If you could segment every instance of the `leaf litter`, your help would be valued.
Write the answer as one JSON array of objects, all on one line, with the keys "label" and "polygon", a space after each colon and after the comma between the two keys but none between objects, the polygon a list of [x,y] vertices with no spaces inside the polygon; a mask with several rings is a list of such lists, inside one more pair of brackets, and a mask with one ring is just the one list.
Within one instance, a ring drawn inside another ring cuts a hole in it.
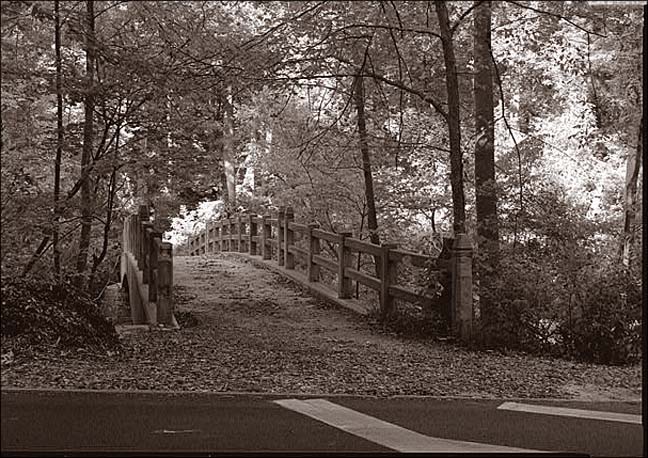
[{"label": "leaf litter", "polygon": [[5,337],[2,341],[2,387],[122,389],[145,390],[321,394],[328,393],[381,396],[414,395],[525,398],[533,397],[602,400],[641,400],[641,366],[605,366],[523,354],[475,351],[434,339],[409,339],[386,332],[377,324],[348,310],[342,310],[305,295],[297,285],[266,269],[260,269],[230,254],[206,257],[178,257],[174,258],[175,306],[182,328],[173,332],[135,332],[120,334],[121,349],[107,352],[94,350],[61,352],[54,348],[30,353],[17,353]]}]

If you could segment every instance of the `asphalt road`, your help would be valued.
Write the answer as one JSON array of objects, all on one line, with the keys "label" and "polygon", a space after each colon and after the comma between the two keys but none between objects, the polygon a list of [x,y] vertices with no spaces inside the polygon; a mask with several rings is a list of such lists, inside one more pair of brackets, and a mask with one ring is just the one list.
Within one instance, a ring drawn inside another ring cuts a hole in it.
[{"label": "asphalt road", "polygon": [[[266,451],[325,452],[329,451],[394,452],[394,443],[401,443],[412,435],[434,442],[435,438],[553,452],[574,452],[597,456],[643,456],[643,426],[637,423],[542,414],[498,409],[505,400],[467,400],[428,398],[393,398],[325,397],[326,401],[317,401],[331,407],[328,420],[315,419],[320,413],[316,408],[310,413],[295,411],[277,402],[287,396],[209,394],[205,393],[87,392],[6,391],[1,392],[1,448],[3,455],[15,452],[158,452],[163,451],[262,452]],[[539,401],[517,401],[521,403],[641,415],[640,403],[606,403]],[[367,425],[352,425],[367,418]],[[369,425],[372,421],[379,423],[378,427]]]}]

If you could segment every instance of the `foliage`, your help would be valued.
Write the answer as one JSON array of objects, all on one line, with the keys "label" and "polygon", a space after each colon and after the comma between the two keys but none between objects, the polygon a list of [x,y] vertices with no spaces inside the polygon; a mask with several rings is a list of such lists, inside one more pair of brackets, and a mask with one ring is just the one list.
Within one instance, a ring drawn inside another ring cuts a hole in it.
[{"label": "foliage", "polygon": [[622,364],[641,360],[641,311],[642,299],[639,273],[609,265],[596,269],[588,268],[583,271],[575,293],[576,297],[575,306],[579,316],[573,319],[573,323],[562,324],[561,331],[571,353],[588,360],[608,364]]},{"label": "foliage", "polygon": [[59,345],[64,348],[85,348],[108,349],[117,347],[119,343],[118,337],[112,324],[101,314],[97,305],[85,294],[69,284],[3,277],[2,284],[1,333],[3,337],[9,336],[18,338],[36,347],[44,347],[52,345]]},{"label": "foliage", "polygon": [[[16,275],[32,264],[37,277],[52,278],[52,234],[59,227],[63,280],[75,273],[81,206],[78,190],[84,123],[83,100],[91,91],[95,98],[95,131],[90,173],[92,225],[88,290],[96,295],[109,280],[118,257],[122,218],[143,203],[153,204],[169,239],[178,245],[213,216],[240,208],[259,213],[285,204],[296,208],[298,220],[319,222],[327,230],[351,229],[358,238],[368,239],[367,208],[353,82],[362,68],[366,125],[380,240],[430,253],[452,226],[445,72],[438,22],[430,2],[95,2],[97,63],[96,80],[89,88],[85,76],[84,3],[60,1],[64,119],[60,208],[53,208],[54,156],[57,140],[53,1],[2,2],[1,263],[3,275]],[[606,355],[593,342],[607,340],[606,324],[584,324],[569,329],[569,347],[560,325],[581,299],[585,319],[628,321],[594,305],[598,296],[616,304],[623,270],[614,260],[623,229],[625,163],[637,146],[641,99],[641,9],[543,1],[492,3],[492,52],[496,73],[495,168],[502,256],[499,277],[491,286],[480,282],[478,294],[499,302],[499,314],[491,320],[500,328],[499,345],[553,352],[561,344],[567,353],[609,361],[632,359],[632,350]],[[447,2],[459,87],[467,230],[473,236],[475,224],[474,150],[472,4]],[[609,298],[599,288],[580,294],[578,287],[592,277],[611,285]],[[227,173],[234,173],[236,205],[228,206]],[[403,320],[428,318],[421,310],[403,310]],[[639,268],[641,248],[636,240],[631,267]]]},{"label": "foliage", "polygon": [[493,316],[481,316],[484,344],[488,346],[510,348],[539,353],[548,353],[605,363],[633,363],[640,357],[640,303],[641,291],[638,268],[627,270],[619,267],[615,243],[601,236],[601,226],[588,221],[586,210],[547,189],[537,195],[545,205],[539,206],[522,221],[520,231],[535,234],[516,246],[509,244],[503,248],[495,282],[481,294],[495,305]]}]

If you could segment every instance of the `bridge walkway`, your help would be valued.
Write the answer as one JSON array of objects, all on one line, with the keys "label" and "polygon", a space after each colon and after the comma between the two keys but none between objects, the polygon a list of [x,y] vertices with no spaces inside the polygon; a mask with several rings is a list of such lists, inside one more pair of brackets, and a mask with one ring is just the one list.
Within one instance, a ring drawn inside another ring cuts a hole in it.
[{"label": "bridge walkway", "polygon": [[[524,355],[477,352],[433,338],[417,339],[400,336],[383,328],[378,319],[336,306],[312,296],[307,290],[276,272],[260,267],[240,253],[222,252],[196,256],[174,256],[175,307],[181,330],[147,335],[138,358],[152,362],[141,371],[155,370],[158,383],[176,389],[196,386],[199,390],[277,393],[317,393],[390,396],[399,395],[428,395],[482,397],[572,397],[581,390],[583,369],[574,371],[572,362]],[[593,368],[588,373],[601,384],[600,373],[610,370]],[[188,312],[195,318],[195,325],[190,326],[183,324],[183,315]],[[611,381],[602,384],[611,390]]]}]

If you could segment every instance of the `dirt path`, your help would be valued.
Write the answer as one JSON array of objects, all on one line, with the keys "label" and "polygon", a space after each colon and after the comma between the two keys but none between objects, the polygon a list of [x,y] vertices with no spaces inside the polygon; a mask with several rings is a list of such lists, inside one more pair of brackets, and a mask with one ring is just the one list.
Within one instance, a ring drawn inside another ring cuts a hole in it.
[{"label": "dirt path", "polygon": [[432,340],[408,340],[384,333],[377,325],[349,311],[337,309],[308,296],[299,287],[268,270],[259,268],[226,254],[208,257],[177,257],[174,261],[174,280],[176,285],[176,307],[181,317],[188,312],[197,320],[198,325],[175,332],[143,332],[124,336],[130,350],[124,354],[88,359],[79,354],[49,361],[47,367],[31,364],[18,364],[2,377],[4,386],[42,386],[106,388],[314,393],[337,393],[383,395],[434,395],[488,397],[552,397],[599,400],[638,400],[641,395],[641,369],[639,365],[630,367],[609,367],[521,355],[504,355],[492,352],[475,352]]}]

